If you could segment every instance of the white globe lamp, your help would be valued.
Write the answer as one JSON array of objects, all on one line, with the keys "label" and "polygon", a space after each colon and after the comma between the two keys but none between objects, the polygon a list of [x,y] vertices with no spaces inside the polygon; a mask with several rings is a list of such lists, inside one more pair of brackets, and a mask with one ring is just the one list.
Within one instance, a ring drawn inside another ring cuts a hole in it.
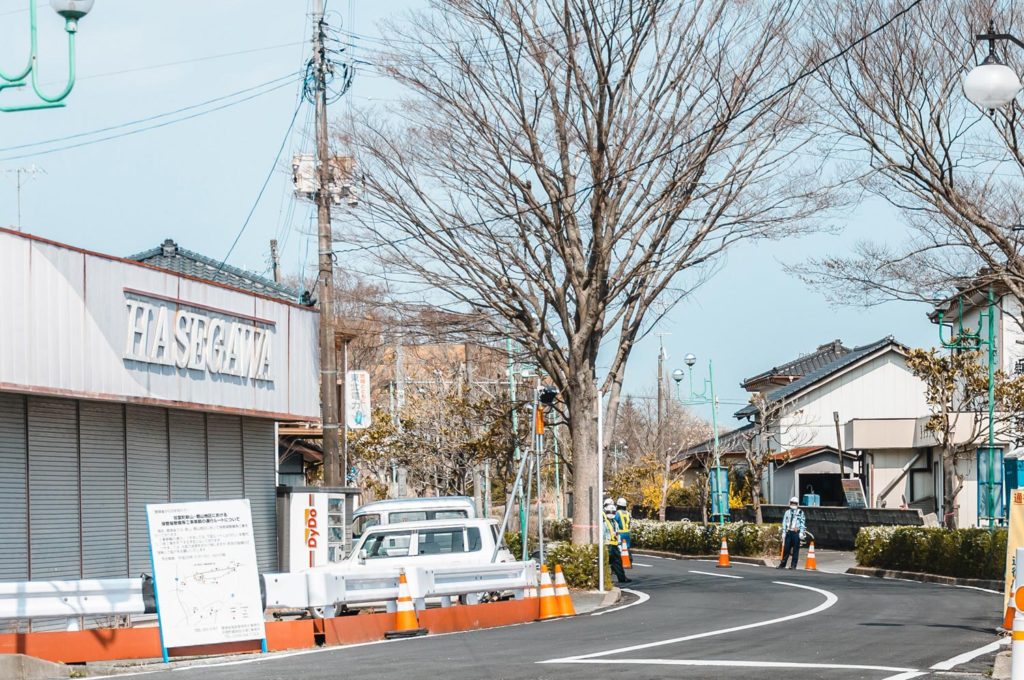
[{"label": "white globe lamp", "polygon": [[963,87],[966,97],[973,103],[982,109],[991,110],[1005,106],[1014,100],[1022,87],[1021,80],[1014,70],[1004,64],[994,55],[990,54],[982,63],[971,70],[963,80]]}]

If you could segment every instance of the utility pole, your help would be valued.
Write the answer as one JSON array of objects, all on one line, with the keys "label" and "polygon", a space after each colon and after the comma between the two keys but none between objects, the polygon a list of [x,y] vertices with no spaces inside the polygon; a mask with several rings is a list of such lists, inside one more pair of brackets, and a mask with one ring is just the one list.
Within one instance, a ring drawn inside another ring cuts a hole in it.
[{"label": "utility pole", "polygon": [[280,258],[277,239],[272,239],[270,242],[271,264],[272,270],[272,278],[275,283],[280,283]]},{"label": "utility pole", "polygon": [[339,431],[337,401],[337,359],[334,333],[333,284],[333,254],[330,206],[331,165],[329,160],[326,93],[328,62],[325,44],[324,0],[316,0],[313,21],[315,97],[317,184],[315,196],[317,207],[319,275],[321,415],[323,437],[324,481],[327,486],[341,486]]}]

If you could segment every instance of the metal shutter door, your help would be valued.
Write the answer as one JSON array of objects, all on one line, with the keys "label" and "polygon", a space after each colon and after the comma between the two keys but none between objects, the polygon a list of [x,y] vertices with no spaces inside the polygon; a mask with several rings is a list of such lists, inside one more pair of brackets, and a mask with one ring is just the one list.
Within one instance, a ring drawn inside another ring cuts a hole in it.
[{"label": "metal shutter door", "polygon": [[168,472],[169,458],[167,443],[167,411],[163,409],[127,405],[126,410],[126,430],[129,548],[129,572],[133,577],[143,573],[152,573],[149,546],[146,511],[146,504],[167,502],[169,478]]},{"label": "metal shutter door", "polygon": [[0,394],[0,519],[0,545],[3,549],[0,553],[0,580],[29,580],[28,512],[28,483],[25,398],[19,395]]},{"label": "metal shutter door", "polygon": [[82,528],[83,578],[117,578],[129,576],[127,511],[125,494],[126,480],[124,407],[120,405],[94,402],[80,402],[80,429],[81,476],[83,493],[82,504]]},{"label": "metal shutter door", "polygon": [[276,448],[273,422],[261,419],[243,418],[243,441],[244,485],[246,497],[250,500],[256,543],[256,549],[260,571],[269,572],[277,570],[276,502],[275,465]]},{"label": "metal shutter door", "polygon": [[229,499],[236,499],[244,497],[242,466],[242,446],[241,417],[209,413],[207,417],[207,437],[209,457],[210,500]]},{"label": "metal shutter door", "polygon": [[169,412],[170,477],[171,500],[175,502],[202,501],[207,499],[207,463],[205,417],[200,413],[173,410]]},{"label": "metal shutter door", "polygon": [[81,575],[79,472],[77,402],[72,400],[29,397],[27,401],[30,496],[31,579],[36,580],[80,579]]}]

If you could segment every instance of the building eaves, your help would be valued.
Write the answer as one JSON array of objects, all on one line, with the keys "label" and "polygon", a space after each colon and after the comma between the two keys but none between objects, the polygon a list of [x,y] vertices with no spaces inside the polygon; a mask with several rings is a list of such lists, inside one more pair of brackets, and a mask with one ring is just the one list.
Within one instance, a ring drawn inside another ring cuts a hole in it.
[{"label": "building eaves", "polygon": [[[880,340],[870,344],[855,348],[816,370],[810,372],[803,377],[791,383],[769,393],[766,398],[770,404],[802,391],[869,356],[889,345],[894,345],[901,348],[906,352],[907,348],[892,337],[888,336]],[[741,409],[734,414],[737,419],[753,416],[757,413],[757,407],[751,404]]]}]

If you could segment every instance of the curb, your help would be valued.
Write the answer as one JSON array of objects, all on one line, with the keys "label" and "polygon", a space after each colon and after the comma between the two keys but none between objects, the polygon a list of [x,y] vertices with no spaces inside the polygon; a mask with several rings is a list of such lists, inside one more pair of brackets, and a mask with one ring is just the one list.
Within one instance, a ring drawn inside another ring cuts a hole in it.
[{"label": "curb", "polygon": [[[708,555],[685,555],[668,551],[653,550],[645,549],[637,549],[630,552],[640,555],[648,555],[687,560],[718,560],[718,554]],[[740,556],[734,556],[730,555],[730,561],[740,563],[766,567],[771,566],[765,558],[759,558]]]},{"label": "curb", "polygon": [[847,569],[846,573],[855,575],[876,577],[880,578],[909,580],[927,583],[955,586],[964,586],[999,591],[1004,590],[1004,582],[996,580],[963,578],[916,572],[910,572],[857,566]]},{"label": "curb", "polygon": [[617,587],[614,587],[605,594],[603,599],[599,608],[608,607],[618,603],[621,599],[622,593],[621,589]]}]

